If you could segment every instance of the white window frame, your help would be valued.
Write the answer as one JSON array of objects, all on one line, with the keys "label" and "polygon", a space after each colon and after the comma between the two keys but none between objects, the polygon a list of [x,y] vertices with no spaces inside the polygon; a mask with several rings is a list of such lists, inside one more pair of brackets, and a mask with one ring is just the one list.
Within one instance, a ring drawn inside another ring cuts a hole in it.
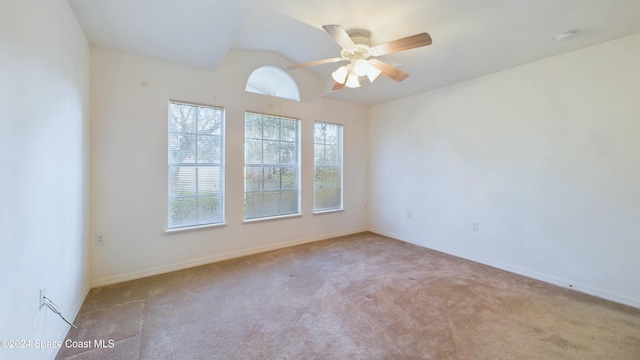
[{"label": "white window frame", "polygon": [[[211,226],[224,225],[225,217],[225,196],[224,189],[225,167],[225,109],[222,107],[175,100],[169,100],[168,111],[168,173],[167,231],[173,231]],[[195,110],[195,124],[192,131],[177,131],[172,126],[172,106],[178,106],[189,107]],[[205,131],[199,128],[199,109],[210,109],[220,113],[221,118],[220,129],[214,133]],[[187,201],[190,199],[195,200],[195,216],[188,222],[180,222],[172,219],[172,210],[176,201]],[[193,138],[194,156],[180,160],[171,155],[172,148],[180,136]],[[191,185],[196,193],[192,195],[179,194],[177,187],[180,182],[178,178],[182,169],[195,169],[195,181]],[[213,189],[217,187],[218,191],[205,189],[201,182],[203,170],[218,168],[219,179],[209,184]],[[218,198],[217,210],[212,215],[219,214],[209,219],[205,219],[200,216],[201,206],[204,201],[210,201],[213,206]],[[201,153],[200,142],[204,137],[211,138],[213,145],[210,152]],[[211,156],[212,160],[206,161],[201,160],[206,156]],[[201,194],[201,191],[211,191],[211,193]],[[216,156],[220,161],[215,161]],[[171,180],[174,175],[176,180]],[[218,145],[214,143],[219,140]]]},{"label": "white window frame", "polygon": [[[244,222],[248,222],[301,215],[300,199],[301,195],[300,185],[301,181],[300,135],[301,123],[300,119],[290,117],[247,111],[245,115],[244,160]],[[262,121],[271,121],[278,120],[277,138],[266,136],[265,127],[261,125],[259,131],[249,123],[250,117],[254,119],[258,118]],[[282,120],[295,122],[295,140],[293,141],[283,138]],[[279,154],[277,159],[268,159],[268,147],[278,144]],[[276,212],[271,208],[268,212],[264,206],[266,198],[277,199]],[[291,155],[295,155],[295,162],[288,160]],[[260,149],[259,155],[255,150]],[[248,151],[254,151],[253,155]]]},{"label": "white window frame", "polygon": [[245,91],[259,94],[300,101],[300,94],[297,85],[291,76],[283,70],[274,66],[262,66],[252,72],[247,81]]},{"label": "white window frame", "polygon": [[[344,190],[344,171],[343,166],[344,158],[344,125],[326,122],[316,121],[314,124],[314,214],[328,212],[344,210],[344,203],[343,198]],[[320,169],[334,169],[339,173],[338,186],[326,187],[322,180],[318,178]],[[321,206],[319,199],[319,193],[326,190],[339,190],[339,204],[331,206]],[[336,126],[338,137],[335,143],[327,142],[326,135],[321,139],[318,135],[318,126]],[[332,147],[335,155],[335,160],[330,159],[327,155]]]}]

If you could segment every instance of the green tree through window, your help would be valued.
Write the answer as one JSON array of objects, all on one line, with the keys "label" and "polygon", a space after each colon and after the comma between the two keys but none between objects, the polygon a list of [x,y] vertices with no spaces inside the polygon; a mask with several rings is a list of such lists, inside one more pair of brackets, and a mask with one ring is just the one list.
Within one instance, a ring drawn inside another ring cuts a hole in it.
[{"label": "green tree through window", "polygon": [[224,222],[223,215],[223,189],[224,109],[216,107],[173,101],[169,101],[168,148],[168,182],[169,186],[168,207],[168,229],[220,223]]},{"label": "green tree through window", "polygon": [[343,129],[342,125],[333,124],[321,122],[315,122],[314,127],[314,169],[315,173],[314,186],[314,211],[318,212],[332,210],[339,210],[343,208],[342,196],[343,176]]},{"label": "green tree through window", "polygon": [[277,116],[246,112],[245,117],[245,168],[244,191],[245,219],[251,219],[284,215],[300,213],[299,196],[299,170],[300,166],[299,153],[299,120]]}]

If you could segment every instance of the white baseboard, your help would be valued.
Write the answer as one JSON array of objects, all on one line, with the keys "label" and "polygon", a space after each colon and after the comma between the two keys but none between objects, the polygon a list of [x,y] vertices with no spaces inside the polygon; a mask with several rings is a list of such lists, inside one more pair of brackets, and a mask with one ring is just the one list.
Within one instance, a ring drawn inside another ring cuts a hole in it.
[{"label": "white baseboard", "polygon": [[402,235],[388,232],[374,228],[369,228],[368,231],[426,248],[434,250],[458,257],[476,262],[537,280],[578,291],[587,294],[637,308],[640,308],[640,300],[631,298],[621,295],[612,293],[574,282],[567,279],[563,279],[517,267],[512,265],[502,263],[454,250],[450,249]]},{"label": "white baseboard", "polygon": [[[524,276],[598,297],[640,309],[640,300],[605,291],[586,285],[525,269],[443,247],[427,242],[375,228],[360,228],[345,231],[272,244],[196,259],[146,269],[117,275],[99,278],[92,281],[90,285],[91,288],[132,280],[217,262],[265,252],[303,244],[361,232],[368,231],[426,248],[434,250]],[[77,307],[76,314],[80,311],[81,301]],[[85,297],[89,290],[87,288]]]},{"label": "white baseboard", "polygon": [[284,248],[346,235],[354,234],[360,232],[367,231],[366,227],[350,230],[289,241],[272,244],[236,251],[190,260],[170,264],[112,276],[103,277],[92,280],[90,286],[93,288],[141,278],[165,273],[217,262]]}]

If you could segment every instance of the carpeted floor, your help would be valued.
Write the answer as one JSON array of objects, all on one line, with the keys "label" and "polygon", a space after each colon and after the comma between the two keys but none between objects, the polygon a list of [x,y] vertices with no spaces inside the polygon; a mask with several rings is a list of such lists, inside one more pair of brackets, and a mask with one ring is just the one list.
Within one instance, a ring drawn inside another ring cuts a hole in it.
[{"label": "carpeted floor", "polygon": [[[370,233],[361,233],[98,288],[91,290],[75,322],[80,328],[69,331],[68,338],[90,348],[62,348],[56,359],[490,359],[618,359],[640,359],[640,309],[625,306]],[[106,348],[96,348],[101,339]]]}]

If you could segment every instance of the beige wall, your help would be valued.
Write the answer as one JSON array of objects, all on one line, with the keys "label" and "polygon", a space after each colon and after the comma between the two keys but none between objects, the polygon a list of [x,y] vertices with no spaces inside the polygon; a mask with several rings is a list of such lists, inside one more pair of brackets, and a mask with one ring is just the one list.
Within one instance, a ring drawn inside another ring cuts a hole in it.
[{"label": "beige wall", "polygon": [[[370,222],[372,230],[429,247],[582,291],[640,307],[639,263],[640,244],[640,92],[640,38],[638,34],[372,108],[370,128]],[[472,231],[473,222],[479,222],[479,231]]]},{"label": "beige wall", "polygon": [[0,357],[4,359],[53,359],[58,349],[36,349],[36,341],[62,341],[70,327],[55,314],[39,304],[40,288],[59,306],[63,314],[70,319],[74,319],[89,289],[88,247],[86,241],[88,230],[88,167],[89,57],[89,45],[66,0],[8,0],[0,2],[0,199],[0,272],[2,279],[0,294],[0,339],[28,340],[30,347],[18,349],[0,348]]},{"label": "beige wall", "polygon": [[[291,73],[300,88],[302,103],[245,92],[244,86],[251,72],[260,66],[271,65],[285,68],[286,59],[272,53],[258,53],[231,51],[214,72],[205,71],[100,48],[92,48],[91,57],[91,138],[92,142],[91,161],[91,232],[104,234],[106,245],[92,247],[92,285],[96,286],[285,246],[364,230],[366,226],[365,204],[366,198],[367,108],[319,98],[319,91],[322,87],[319,79],[303,71]],[[165,234],[167,216],[167,103],[170,99],[222,106],[226,108],[226,226]],[[302,156],[302,217],[243,224],[243,173],[244,111],[254,111],[294,117],[302,120],[301,136]],[[313,216],[313,122],[317,120],[344,124],[345,150],[344,199],[345,211]]]}]

